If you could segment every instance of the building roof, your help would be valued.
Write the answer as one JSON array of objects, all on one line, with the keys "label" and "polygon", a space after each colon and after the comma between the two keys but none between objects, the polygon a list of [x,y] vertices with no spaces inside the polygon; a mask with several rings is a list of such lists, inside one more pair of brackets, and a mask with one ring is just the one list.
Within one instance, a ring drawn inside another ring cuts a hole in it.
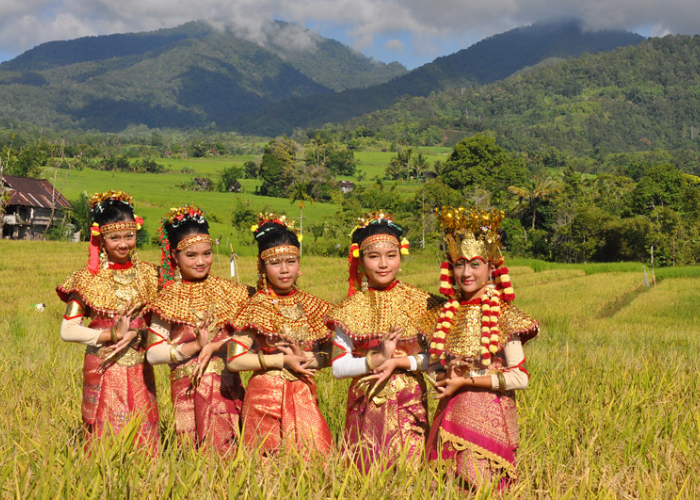
[{"label": "building roof", "polygon": [[6,205],[18,205],[32,207],[52,208],[52,202],[55,208],[71,208],[70,204],[61,193],[57,191],[54,187],[48,180],[14,176],[2,174],[2,181],[9,190],[9,199]]}]

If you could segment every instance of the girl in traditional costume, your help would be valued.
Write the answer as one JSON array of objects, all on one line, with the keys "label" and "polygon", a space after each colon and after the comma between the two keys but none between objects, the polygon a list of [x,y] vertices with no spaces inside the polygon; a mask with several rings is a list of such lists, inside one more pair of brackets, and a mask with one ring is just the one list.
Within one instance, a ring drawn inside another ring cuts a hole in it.
[{"label": "girl in traditional costume", "polygon": [[208,224],[200,208],[190,205],[172,209],[162,220],[161,231],[163,289],[145,309],[151,314],[147,357],[151,364],[169,364],[171,369],[171,395],[174,411],[175,430],[180,441],[199,446],[211,446],[222,454],[233,452],[237,444],[240,426],[240,411],[244,393],[239,376],[226,370],[225,345],[230,338],[224,324],[235,315],[249,295],[248,288],[210,274],[213,258],[212,241],[208,231]]},{"label": "girl in traditional costume", "polygon": [[242,413],[244,429],[243,441],[250,449],[261,449],[267,456],[289,446],[306,454],[315,453],[326,455],[331,451],[332,441],[329,427],[320,412],[314,375],[316,370],[329,366],[332,335],[324,320],[331,305],[327,302],[296,288],[300,264],[299,239],[285,217],[276,217],[272,214],[261,215],[259,222],[253,229],[258,248],[258,264],[260,275],[257,292],[245,305],[232,325],[237,332],[229,343],[228,366],[231,371],[254,371],[248,383]]},{"label": "girl in traditional costume", "polygon": [[[158,446],[159,428],[153,368],[145,362],[146,333],[147,327],[139,308],[154,297],[158,290],[157,267],[137,259],[135,251],[137,232],[143,221],[134,215],[132,197],[118,190],[93,195],[89,201],[92,219],[91,235],[88,265],[73,274],[57,288],[58,296],[68,305],[61,325],[61,340],[86,344],[83,373],[82,417],[87,440],[108,431],[119,433],[133,417],[140,419],[136,443],[154,449]],[[82,324],[85,317],[89,320],[87,327]]]},{"label": "girl in traditional costume", "polygon": [[497,211],[444,207],[437,211],[444,232],[447,251],[446,261],[442,263],[441,292],[449,297],[439,313],[431,343],[431,369],[436,368],[438,375],[439,404],[428,440],[428,459],[447,461],[457,475],[461,485],[467,488],[493,483],[500,492],[516,480],[516,451],[518,447],[518,428],[514,390],[526,389],[529,376],[525,368],[524,343],[538,334],[538,323],[511,304],[514,296],[508,273],[499,254],[501,243],[499,227],[503,214]]},{"label": "girl in traditional costume", "polygon": [[365,472],[377,460],[391,466],[405,449],[408,459],[417,461],[422,457],[428,428],[426,389],[421,371],[428,367],[426,333],[419,324],[419,318],[439,300],[428,293],[397,280],[402,255],[408,254],[408,242],[403,236],[403,229],[383,213],[372,213],[361,219],[353,232],[349,258],[350,272],[348,296],[328,315],[328,322],[335,330],[333,357],[333,374],[338,378],[354,378],[349,390],[344,438],[345,445],[354,456],[358,467]]}]

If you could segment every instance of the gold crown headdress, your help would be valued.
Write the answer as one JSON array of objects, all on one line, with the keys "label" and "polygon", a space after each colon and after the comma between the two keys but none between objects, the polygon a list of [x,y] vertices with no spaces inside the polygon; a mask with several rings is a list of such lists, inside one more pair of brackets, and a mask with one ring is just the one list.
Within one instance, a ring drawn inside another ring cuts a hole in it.
[{"label": "gold crown headdress", "polygon": [[486,210],[479,210],[475,208],[466,209],[462,207],[442,207],[435,210],[443,230],[447,253],[453,263],[462,258],[469,260],[480,258],[487,262],[495,260],[500,252],[501,244],[501,236],[499,232],[499,226],[504,217],[504,213],[498,209]]}]

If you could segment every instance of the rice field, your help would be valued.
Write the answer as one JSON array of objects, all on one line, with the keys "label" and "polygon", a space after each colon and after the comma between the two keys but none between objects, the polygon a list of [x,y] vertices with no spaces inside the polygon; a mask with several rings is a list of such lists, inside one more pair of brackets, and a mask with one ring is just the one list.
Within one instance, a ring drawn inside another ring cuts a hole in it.
[{"label": "rice field", "polygon": [[[699,401],[700,345],[700,278],[696,268],[657,272],[658,284],[649,288],[643,285],[641,265],[607,265],[590,272],[580,266],[550,265],[514,260],[510,266],[518,305],[542,322],[540,338],[526,345],[531,386],[518,397],[521,447],[518,453],[520,482],[505,498],[700,498],[700,405]],[[53,290],[62,279],[86,262],[86,244],[0,241],[0,416],[4,428],[0,434],[0,498],[383,498],[465,498],[441,468],[426,466],[417,469],[402,463],[390,470],[361,475],[337,452],[328,461],[304,460],[290,452],[263,463],[257,454],[240,449],[237,456],[223,460],[210,453],[175,446],[166,367],[156,367],[161,418],[162,451],[152,458],[131,447],[128,435],[103,441],[90,455],[82,449],[80,410],[82,347],[61,342],[58,331],[64,308]],[[303,257],[301,287],[333,302],[342,299],[346,289],[346,262],[340,258]],[[318,377],[321,406],[337,442],[342,434],[347,384],[324,372]],[[402,265],[402,280],[437,292],[438,266],[434,255],[410,255]],[[239,259],[240,280],[252,284],[255,280],[255,262],[251,256]],[[227,277],[228,259],[222,255],[215,263],[215,273]],[[472,498],[498,497],[486,484]],[[140,251],[140,258],[154,262],[159,258],[155,250]],[[46,303],[43,314],[32,305]]]}]

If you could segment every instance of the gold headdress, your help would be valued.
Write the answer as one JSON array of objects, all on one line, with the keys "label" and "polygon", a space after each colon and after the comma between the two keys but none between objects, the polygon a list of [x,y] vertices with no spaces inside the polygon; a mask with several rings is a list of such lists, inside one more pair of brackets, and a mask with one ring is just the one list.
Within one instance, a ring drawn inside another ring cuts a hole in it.
[{"label": "gold headdress", "polygon": [[372,234],[363,238],[360,236],[361,243],[354,242],[350,244],[348,257],[349,267],[349,285],[348,296],[353,295],[361,284],[360,271],[360,253],[368,251],[378,245],[389,245],[398,248],[402,256],[409,255],[409,241],[403,236],[404,230],[401,226],[395,223],[391,215],[382,211],[374,211],[357,218],[356,225],[353,229],[351,236],[354,240],[357,232],[362,231],[370,225],[384,222],[396,232],[399,236],[393,234],[383,233]]},{"label": "gold headdress", "polygon": [[130,194],[119,190],[110,190],[102,193],[95,193],[89,198],[88,203],[94,221],[90,228],[90,240],[88,264],[89,271],[93,274],[97,274],[100,266],[100,258],[99,254],[102,243],[101,235],[106,235],[114,232],[127,230],[132,231],[136,231],[140,230],[143,224],[143,219],[134,214],[134,221],[118,221],[100,225],[95,219],[96,214],[102,214],[107,206],[106,202],[111,201],[115,203],[122,203],[128,206],[133,214],[133,199]]},{"label": "gold headdress", "polygon": [[[299,242],[303,240],[303,236],[295,225],[295,221],[289,219],[284,215],[279,215],[271,213],[260,213],[258,216],[258,223],[252,226],[251,229],[259,245],[265,238],[268,233],[272,234],[276,231],[285,230],[295,234]],[[258,264],[259,277],[257,286],[258,290],[267,290],[268,286],[264,269],[264,264],[287,256],[300,257],[300,248],[293,244],[286,244],[288,243],[265,249],[259,253]]]},{"label": "gold headdress", "polygon": [[96,210],[101,211],[100,207],[105,201],[110,200],[119,201],[133,207],[133,199],[130,194],[119,190],[111,190],[100,193],[94,193],[90,198],[88,203],[91,210]]},{"label": "gold headdress", "polygon": [[462,207],[443,207],[436,209],[436,213],[442,226],[448,255],[453,264],[462,258],[469,260],[480,258],[486,262],[494,262],[500,253],[501,243],[501,236],[499,232],[499,227],[505,213],[497,209],[489,210],[479,210],[475,208],[466,209]]},{"label": "gold headdress", "polygon": [[189,221],[193,221],[199,224],[205,224],[206,220],[203,210],[196,206],[190,204],[182,206],[170,208],[168,212],[161,220],[159,229],[161,252],[161,273],[160,280],[163,287],[170,285],[175,281],[177,272],[177,266],[172,254],[172,250],[179,250],[181,251],[194,244],[205,242],[211,243],[211,239],[208,233],[198,233],[184,239],[173,249],[170,244],[170,238],[166,226],[174,229],[179,227],[183,223]]}]

